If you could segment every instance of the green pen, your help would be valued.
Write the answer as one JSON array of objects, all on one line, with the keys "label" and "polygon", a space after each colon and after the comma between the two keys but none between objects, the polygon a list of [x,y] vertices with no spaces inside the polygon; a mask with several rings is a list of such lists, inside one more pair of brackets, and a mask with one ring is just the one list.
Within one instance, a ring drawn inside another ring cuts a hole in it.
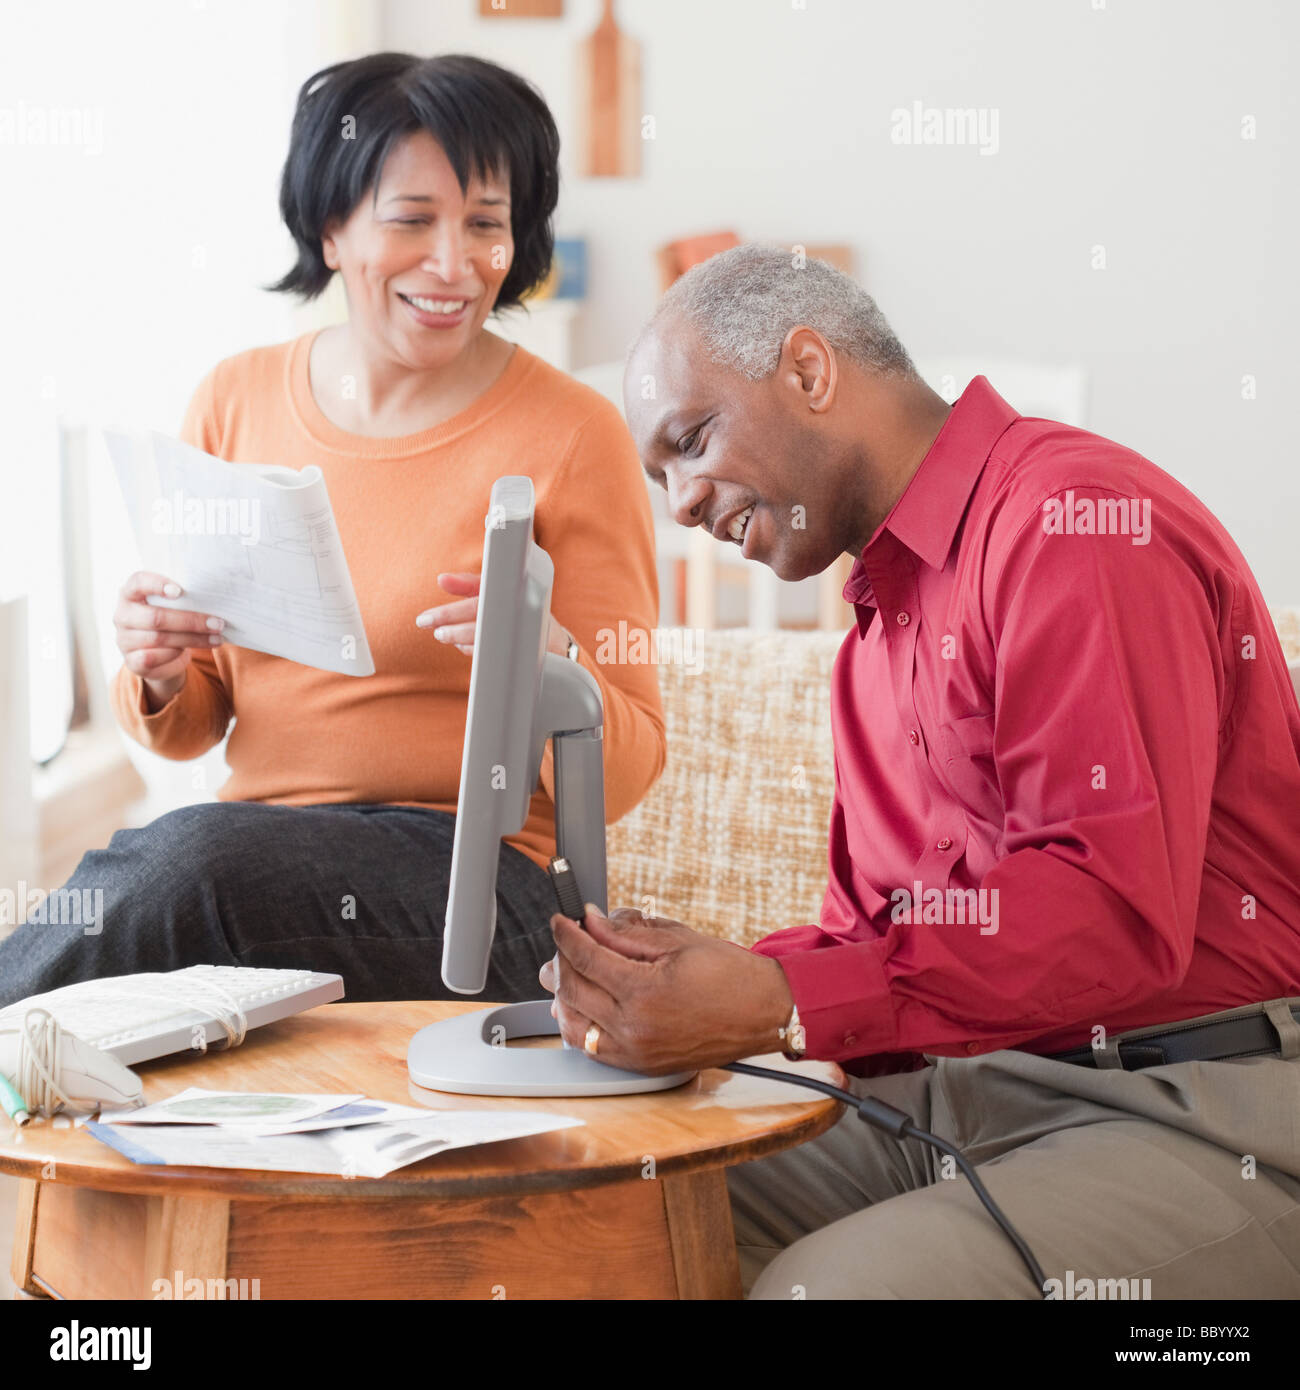
[{"label": "green pen", "polygon": [[4,1074],[0,1072],[0,1104],[18,1127],[26,1125],[31,1117],[24,1099]]}]

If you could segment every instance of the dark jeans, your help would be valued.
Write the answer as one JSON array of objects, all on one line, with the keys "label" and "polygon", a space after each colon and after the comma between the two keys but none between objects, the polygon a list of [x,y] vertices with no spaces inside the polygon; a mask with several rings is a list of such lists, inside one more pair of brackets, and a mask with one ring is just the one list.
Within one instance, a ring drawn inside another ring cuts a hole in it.
[{"label": "dark jeans", "polygon": [[[275,806],[250,802],[196,804],[167,814],[142,828],[117,831],[107,848],[86,853],[64,889],[102,892],[102,918],[90,932],[81,924],[26,923],[0,943],[0,1006],[80,980],[206,964],[305,969],[341,974],[349,1001],[455,999],[441,981],[442,937],[448,893],[455,818],[446,812],[385,805]],[[497,883],[497,924],[483,1001],[513,1002],[544,997],[537,972],[555,950],[548,920],[557,907],[547,873],[519,851],[502,842]]]}]

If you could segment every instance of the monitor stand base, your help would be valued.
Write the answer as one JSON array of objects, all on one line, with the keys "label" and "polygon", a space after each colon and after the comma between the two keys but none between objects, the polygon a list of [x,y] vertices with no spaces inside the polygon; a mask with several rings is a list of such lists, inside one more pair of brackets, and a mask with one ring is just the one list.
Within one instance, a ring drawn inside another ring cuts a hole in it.
[{"label": "monitor stand base", "polygon": [[407,1064],[411,1082],[420,1088],[464,1094],[510,1096],[567,1096],[631,1094],[670,1089],[691,1080],[697,1072],[681,1072],[663,1076],[650,1076],[609,1066],[574,1048],[512,1048],[503,1046],[508,1039],[536,1036],[557,1036],[560,1029],[550,1013],[550,998],[463,1014],[428,1025],[415,1034],[408,1047]]}]

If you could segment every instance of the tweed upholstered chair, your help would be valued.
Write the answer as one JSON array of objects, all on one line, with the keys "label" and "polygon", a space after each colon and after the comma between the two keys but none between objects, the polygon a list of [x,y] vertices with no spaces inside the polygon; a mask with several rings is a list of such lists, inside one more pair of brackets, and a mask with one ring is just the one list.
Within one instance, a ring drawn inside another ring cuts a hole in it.
[{"label": "tweed upholstered chair", "polygon": [[1300,607],[1276,608],[1271,610],[1290,669],[1293,683],[1298,697],[1300,699]]},{"label": "tweed upholstered chair", "polygon": [[658,666],[665,711],[668,754],[665,772],[644,800],[607,832],[609,907],[633,906],[747,946],[778,927],[817,922],[827,881],[829,818],[834,789],[829,697],[831,669],[844,632],[725,629],[697,633],[691,661]]},{"label": "tweed upholstered chair", "polygon": [[[693,663],[659,665],[667,729],[668,758],[664,774],[640,805],[608,829],[608,906],[633,906],[747,946],[774,929],[818,921],[827,878],[828,821],[835,784],[828,697],[831,669],[844,632],[726,629],[698,633]],[[1274,609],[1274,618],[1300,696],[1300,609]]]}]

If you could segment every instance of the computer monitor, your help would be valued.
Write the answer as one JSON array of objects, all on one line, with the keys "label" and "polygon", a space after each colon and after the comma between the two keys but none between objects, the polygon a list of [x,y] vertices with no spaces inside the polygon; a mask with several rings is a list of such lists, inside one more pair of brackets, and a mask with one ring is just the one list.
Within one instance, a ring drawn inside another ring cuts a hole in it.
[{"label": "computer monitor", "polygon": [[[489,501],[443,949],[442,978],[451,990],[472,995],[484,989],[496,921],[496,889],[501,839],[524,826],[548,737],[553,741],[557,854],[568,861],[584,899],[607,911],[603,752],[603,705],[598,682],[581,665],[546,650],[554,566],[533,538],[534,491],[530,478],[514,475],[496,480]],[[548,998],[465,1014],[427,1026],[414,1036],[408,1048],[408,1073],[417,1087],[462,1093],[517,1096],[620,1094],[666,1089],[690,1079],[692,1072],[653,1077],[611,1067],[575,1048],[511,1048],[510,1039],[558,1034]]]}]

